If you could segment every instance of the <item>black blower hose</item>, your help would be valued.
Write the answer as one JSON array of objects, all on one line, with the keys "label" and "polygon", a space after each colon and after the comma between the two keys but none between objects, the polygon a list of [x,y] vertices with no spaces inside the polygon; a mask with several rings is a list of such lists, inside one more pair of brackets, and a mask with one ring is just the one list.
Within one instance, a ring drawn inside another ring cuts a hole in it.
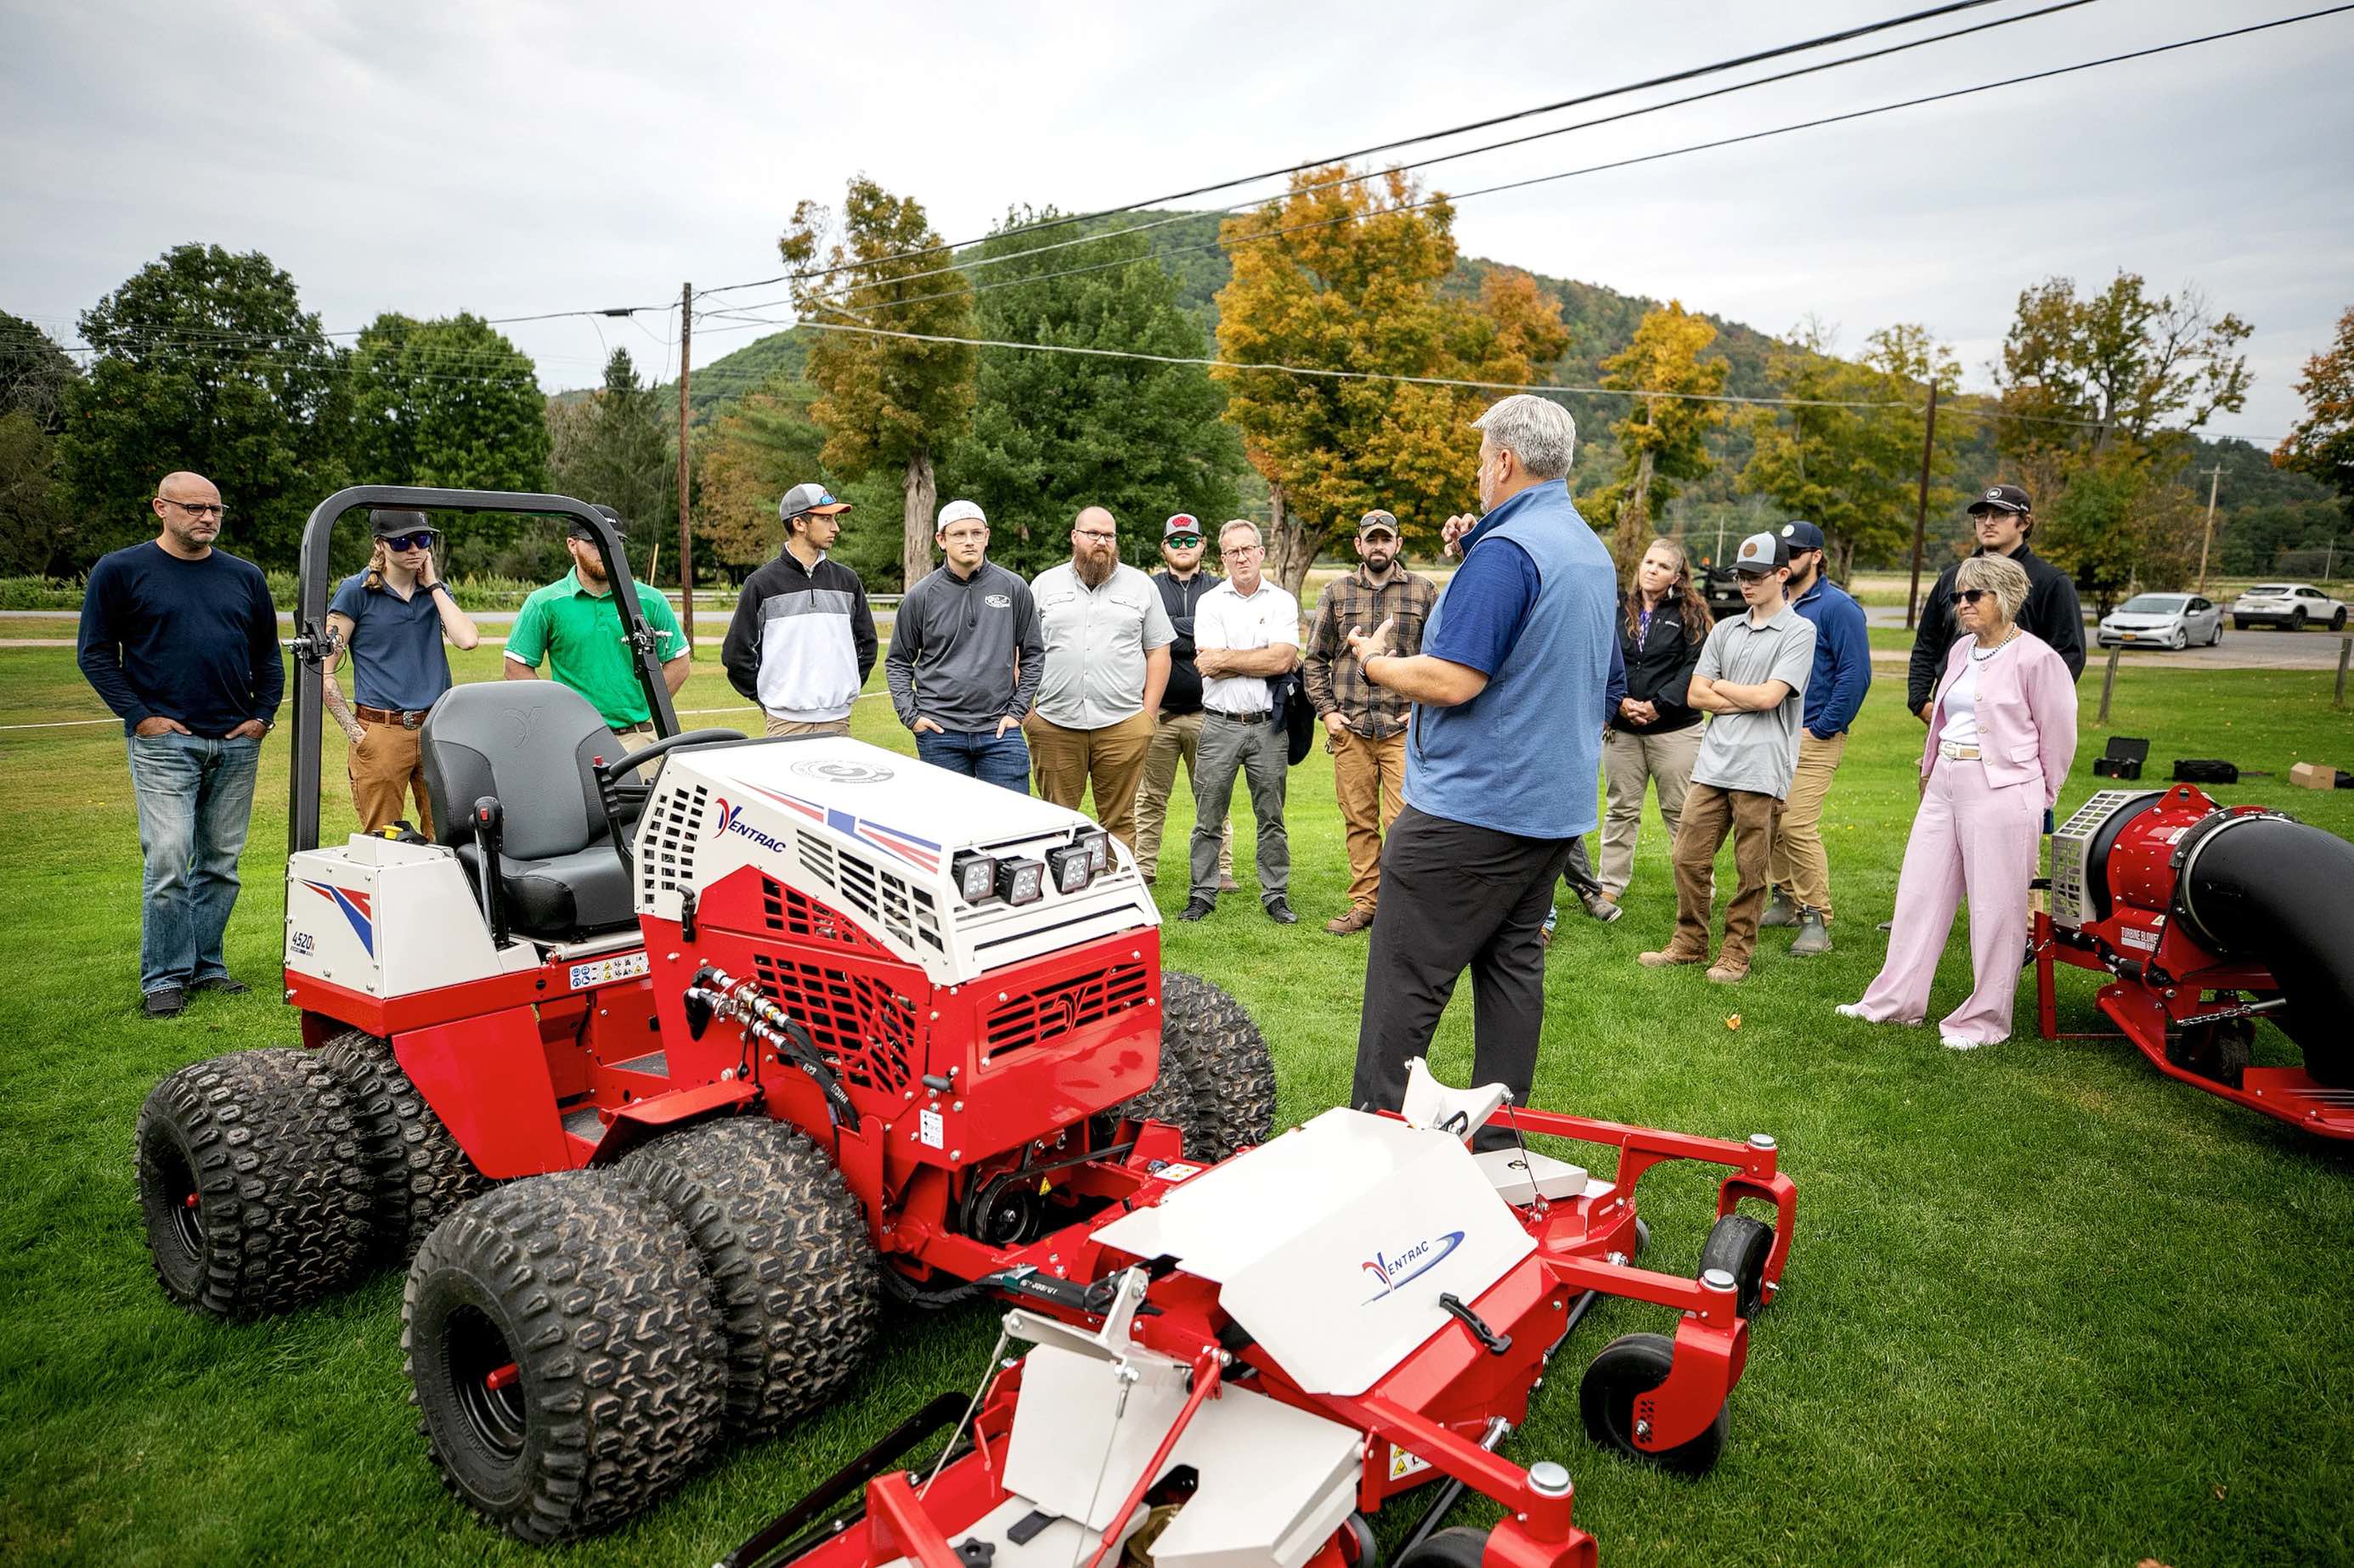
[{"label": "black blower hose", "polygon": [[2354,1084],[2354,842],[2279,815],[2248,815],[2214,821],[2189,846],[2177,895],[2194,935],[2220,956],[2260,961],[2278,980],[2286,1005],[2268,1015],[2304,1052],[2307,1074],[2331,1087]]}]

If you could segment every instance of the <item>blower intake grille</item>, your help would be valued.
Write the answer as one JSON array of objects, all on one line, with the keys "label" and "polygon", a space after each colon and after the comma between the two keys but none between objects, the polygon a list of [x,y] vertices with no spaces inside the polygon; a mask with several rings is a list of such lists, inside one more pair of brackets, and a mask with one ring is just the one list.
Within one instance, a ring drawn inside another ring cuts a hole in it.
[{"label": "blower intake grille", "polygon": [[849,918],[834,909],[765,876],[761,880],[765,922],[769,931],[794,940],[839,946],[883,958],[893,956]]},{"label": "blower intake grille", "polygon": [[1146,1003],[1150,991],[1146,968],[1139,962],[1122,962],[1090,974],[1055,982],[1002,1002],[988,1014],[984,1030],[984,1059],[991,1060],[1013,1052],[1047,1043]]},{"label": "blower intake grille", "polygon": [[879,981],[820,966],[758,954],[754,958],[757,987],[806,1026],[816,1047],[846,1084],[896,1097],[910,1086],[917,1041],[914,1003]]}]

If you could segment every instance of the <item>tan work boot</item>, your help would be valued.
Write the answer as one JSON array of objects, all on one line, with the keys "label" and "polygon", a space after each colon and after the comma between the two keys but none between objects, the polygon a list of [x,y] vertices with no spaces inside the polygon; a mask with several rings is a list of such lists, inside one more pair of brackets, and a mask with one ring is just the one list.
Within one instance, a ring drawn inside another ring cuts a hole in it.
[{"label": "tan work boot", "polygon": [[1744,983],[1749,977],[1749,969],[1746,963],[1733,965],[1721,961],[1711,966],[1705,972],[1705,979],[1713,983],[1729,985]]},{"label": "tan work boot", "polygon": [[1706,954],[1686,952],[1671,948],[1666,949],[1642,952],[1637,956],[1637,962],[1644,967],[1654,968],[1700,964],[1706,960]]},{"label": "tan work boot", "polygon": [[1373,924],[1375,911],[1372,907],[1356,906],[1341,915],[1327,922],[1324,928],[1328,933],[1337,936],[1349,936],[1365,930]]}]

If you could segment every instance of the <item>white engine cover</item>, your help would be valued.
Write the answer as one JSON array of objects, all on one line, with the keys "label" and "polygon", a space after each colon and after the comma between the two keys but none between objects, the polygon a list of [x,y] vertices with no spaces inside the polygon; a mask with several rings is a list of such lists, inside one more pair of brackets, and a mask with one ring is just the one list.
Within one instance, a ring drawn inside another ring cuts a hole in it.
[{"label": "white engine cover", "polygon": [[822,736],[781,743],[755,742],[696,748],[668,758],[640,824],[635,844],[636,908],[659,918],[678,919],[683,888],[707,889],[745,865],[854,918],[878,944],[942,984],[964,983],[999,967],[1124,930],[1158,926],[1158,912],[1127,851],[1114,842],[1110,864],[1087,889],[1066,896],[1049,884],[1042,900],[1017,908],[994,901],[968,906],[957,891],[950,864],[960,852],[1036,857],[1095,825],[1082,814],[847,737]]},{"label": "white engine cover", "polygon": [[464,873],[451,851],[442,846],[407,844],[378,836],[354,834],[345,845],[297,853],[288,861],[284,966],[289,970],[383,999],[486,978],[538,963],[536,952],[528,943],[512,943],[504,958],[494,948]]},{"label": "white engine cover", "polygon": [[1470,1303],[1534,1250],[1535,1244],[1463,1141],[1451,1134],[1338,1107],[1307,1124],[1188,1181],[1156,1205],[1123,1216],[1097,1233],[1102,1243],[1145,1260],[1172,1255],[1186,1271],[1221,1285],[1221,1304],[1304,1390],[1343,1396],[1359,1395],[1452,1319],[1437,1302],[1443,1292]]}]

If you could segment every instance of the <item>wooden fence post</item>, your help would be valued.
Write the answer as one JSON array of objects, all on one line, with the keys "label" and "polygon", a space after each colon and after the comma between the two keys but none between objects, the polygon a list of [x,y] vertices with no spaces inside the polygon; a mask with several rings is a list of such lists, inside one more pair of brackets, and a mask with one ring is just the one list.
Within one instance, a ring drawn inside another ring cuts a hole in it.
[{"label": "wooden fence post", "polygon": [[2121,649],[2112,648],[2109,652],[2104,680],[2097,721],[2097,726],[2105,726],[2109,723],[2112,699]]}]

